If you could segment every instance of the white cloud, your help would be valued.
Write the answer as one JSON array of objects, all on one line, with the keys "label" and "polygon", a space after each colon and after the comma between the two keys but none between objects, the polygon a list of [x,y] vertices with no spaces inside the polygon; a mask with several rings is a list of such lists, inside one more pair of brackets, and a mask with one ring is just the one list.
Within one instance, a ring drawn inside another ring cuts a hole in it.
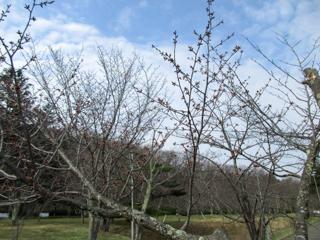
[{"label": "white cloud", "polygon": [[254,28],[251,26],[243,32],[247,33],[255,30],[255,34],[259,34],[267,29],[269,35],[274,36],[273,32],[275,32],[284,35],[288,35],[288,38],[296,40],[303,40],[320,36],[320,29],[317,23],[320,18],[320,4],[318,0],[299,1],[293,0],[275,0],[271,1],[264,1],[262,5],[255,7],[244,2],[242,4],[243,10],[247,17],[255,22]]},{"label": "white cloud", "polygon": [[[308,39],[312,38],[314,40],[315,38],[320,36],[320,29],[318,25],[318,22],[320,18],[320,6],[319,2],[318,4],[312,1],[308,2],[309,1],[303,1],[299,2],[296,8],[295,14],[291,21],[288,24],[288,33],[293,37],[297,38]],[[313,4],[310,3],[313,2]]]},{"label": "white cloud", "polygon": [[138,4],[139,7],[143,8],[148,6],[148,1],[146,0],[140,0]]},{"label": "white cloud", "polygon": [[275,23],[281,19],[283,19],[282,20],[291,16],[294,10],[294,5],[295,3],[291,0],[275,0],[271,1],[266,1],[260,2],[258,6],[254,6],[254,5],[248,3],[248,1],[242,1],[241,3],[237,3],[242,9],[248,17],[257,22],[270,23]]},{"label": "white cloud", "polygon": [[131,26],[132,20],[133,16],[134,18],[134,13],[133,9],[129,7],[126,7],[122,9],[119,14],[116,22],[116,26],[113,27],[117,30],[127,29]]}]

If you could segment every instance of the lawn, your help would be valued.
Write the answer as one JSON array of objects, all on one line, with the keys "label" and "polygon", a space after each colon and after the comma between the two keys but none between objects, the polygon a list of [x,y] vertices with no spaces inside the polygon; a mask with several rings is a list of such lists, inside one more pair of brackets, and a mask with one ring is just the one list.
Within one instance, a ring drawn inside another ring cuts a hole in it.
[{"label": "lawn", "polygon": [[[20,240],[83,240],[87,239],[88,225],[86,219],[83,225],[81,218],[49,218],[47,219],[41,219],[40,221],[37,219],[27,219],[23,221],[22,229],[20,235]],[[123,219],[114,223],[111,228],[111,234],[102,232],[99,236],[99,240],[107,239],[114,240],[129,240],[129,225]],[[12,235],[13,230],[10,222],[6,220],[0,220],[0,240],[10,240]]]},{"label": "lawn", "polygon": [[[289,240],[293,239],[294,230],[293,223],[290,224],[288,220],[289,219],[287,219],[283,221],[286,221],[287,223],[288,224],[284,224],[283,227],[279,228],[278,230],[274,232],[273,236],[273,240]],[[319,223],[319,221],[320,221],[318,217],[311,217],[309,220],[309,229],[314,224]]]},{"label": "lawn", "polygon": [[[87,240],[87,219],[83,224],[81,218],[49,218],[47,219],[27,219],[23,221],[22,229],[20,235],[21,240]],[[228,218],[218,215],[200,216],[193,216],[190,231],[195,234],[210,234],[217,228],[222,227],[230,234],[231,239],[238,240],[248,239],[248,234],[244,225],[230,221]],[[99,240],[107,239],[110,240],[129,240],[130,230],[130,224],[128,221],[121,219],[117,219],[111,226],[109,233],[100,232]],[[285,239],[292,233],[289,220],[286,218],[279,218],[271,223],[272,228],[275,240]],[[13,229],[9,220],[0,220],[0,240],[11,240]],[[159,220],[169,223],[176,227],[181,226],[185,218],[172,215],[164,217],[158,217]],[[163,238],[147,230],[145,233],[144,239],[150,239],[159,240]]]}]

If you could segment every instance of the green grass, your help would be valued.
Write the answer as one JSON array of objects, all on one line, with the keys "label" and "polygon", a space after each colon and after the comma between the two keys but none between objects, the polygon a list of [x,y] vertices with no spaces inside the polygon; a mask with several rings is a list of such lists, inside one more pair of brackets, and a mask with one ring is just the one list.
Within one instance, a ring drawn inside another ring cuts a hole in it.
[{"label": "green grass", "polygon": [[[28,219],[23,221],[19,240],[86,240],[88,235],[88,226],[87,221],[83,225],[80,218],[50,218],[48,219],[41,219],[40,222],[36,219]],[[117,222],[111,226],[110,233],[105,233],[101,232],[98,239],[101,240],[105,239],[116,240],[129,240],[129,231],[125,223],[117,224]],[[0,240],[10,240],[14,229],[11,225],[10,221],[6,220],[0,220]]]},{"label": "green grass", "polygon": [[[20,240],[86,240],[88,235],[88,224],[86,219],[83,225],[81,218],[50,218],[46,219],[29,219],[23,220]],[[189,230],[192,233],[202,235],[211,234],[214,230],[214,229],[223,227],[228,233],[231,239],[238,240],[249,239],[248,233],[244,224],[240,224],[220,215],[208,215],[204,216],[200,215],[192,216],[192,222]],[[128,221],[121,219],[116,219],[111,225],[110,232],[107,233],[101,232],[98,239],[102,240],[106,239],[111,240],[129,240],[130,230],[130,224]],[[288,218],[278,218],[272,222],[273,240],[279,240],[290,239],[288,238],[292,233],[292,226],[290,229],[290,223]],[[10,240],[14,229],[9,220],[0,220],[0,240]],[[160,220],[170,224],[178,228],[183,224],[185,217],[181,216],[169,215],[165,217],[163,216],[156,217]],[[144,239],[160,240],[164,239],[156,234],[146,230]]]},{"label": "green grass", "polygon": [[[49,218],[47,219],[41,219],[40,222],[36,219],[27,219],[23,221],[22,229],[20,235],[22,240],[86,240],[88,235],[88,227],[87,218],[84,225],[80,218]],[[214,230],[224,224],[226,229],[231,232],[231,235],[245,236],[246,234],[245,228],[237,223],[231,223],[230,220],[218,215],[203,216],[199,215],[192,216],[192,223],[189,231],[196,234],[211,234]],[[110,240],[128,240],[130,233],[130,224],[127,220],[118,219],[111,224],[110,233],[101,232],[99,236],[99,240],[107,239]],[[0,240],[10,240],[14,230],[9,220],[0,220]],[[182,216],[169,215],[165,217],[164,216],[156,217],[160,220],[179,228],[183,223],[186,218]],[[156,234],[146,230],[144,239],[164,239]]]},{"label": "green grass", "polygon": [[[207,221],[214,222],[223,222],[226,218],[221,215],[192,215],[191,219],[192,219],[193,222],[209,222]],[[164,215],[166,216],[160,216],[156,217],[158,220],[163,221],[170,223],[171,222],[184,221],[186,220],[186,216],[168,215]]]},{"label": "green grass", "polygon": [[287,228],[281,229],[275,232],[274,233],[272,239],[275,240],[282,240],[287,239],[291,237],[292,237],[294,229],[292,228],[294,227],[289,227]]},{"label": "green grass", "polygon": [[[272,239],[275,240],[286,240],[293,239],[294,230],[294,226],[292,222],[290,223],[288,219],[286,220],[284,220],[288,223],[284,225],[288,225],[287,227],[283,227],[274,232],[273,235]],[[319,222],[320,220],[318,217],[312,217],[309,219],[309,223],[312,224]]]}]

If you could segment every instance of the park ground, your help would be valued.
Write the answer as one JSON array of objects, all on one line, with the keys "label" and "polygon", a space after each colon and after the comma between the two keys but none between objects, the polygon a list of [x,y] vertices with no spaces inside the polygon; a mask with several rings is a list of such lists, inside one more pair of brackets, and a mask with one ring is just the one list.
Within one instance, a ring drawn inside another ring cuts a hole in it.
[{"label": "park ground", "polygon": [[[50,218],[44,219],[24,219],[22,225],[20,235],[20,240],[86,240],[88,228],[87,219],[82,220],[81,218]],[[234,222],[227,218],[219,215],[211,215],[209,216],[193,216],[190,231],[195,234],[209,234],[219,227],[223,227],[228,233],[232,240],[240,240],[249,239],[248,234],[244,225],[240,223]],[[99,236],[99,240],[129,240],[130,230],[130,223],[126,220],[117,218],[111,226],[110,232],[107,233],[101,232]],[[292,222],[289,218],[283,218],[279,217],[271,222],[272,239],[277,240],[284,240],[291,239],[292,233],[293,233]],[[10,240],[13,232],[13,228],[9,220],[0,220],[0,240]],[[184,217],[170,216],[160,217],[158,218],[178,228],[183,223]],[[151,232],[146,232],[144,239],[162,240],[163,238]],[[310,223],[315,223],[317,219],[312,219]]]}]

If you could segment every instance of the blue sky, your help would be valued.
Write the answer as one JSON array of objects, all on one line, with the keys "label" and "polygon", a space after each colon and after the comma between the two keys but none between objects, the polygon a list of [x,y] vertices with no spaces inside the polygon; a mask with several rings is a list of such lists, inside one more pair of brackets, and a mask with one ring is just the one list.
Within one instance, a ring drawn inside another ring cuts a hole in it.
[{"label": "blue sky", "polygon": [[[82,23],[90,25],[98,29],[103,35],[110,36],[122,36],[134,43],[138,43],[142,44],[149,43],[162,43],[170,40],[172,31],[177,30],[183,38],[187,42],[192,40],[192,33],[193,29],[201,29],[204,25],[206,21],[205,10],[206,0],[119,0],[115,1],[105,0],[56,0],[56,2],[48,9],[39,14],[46,18],[53,18],[57,15],[64,15],[70,21]],[[217,19],[224,20],[225,26],[219,31],[230,32],[235,32],[260,41],[269,41],[269,38],[276,38],[275,33],[286,34],[290,37],[302,39],[309,38],[312,31],[319,35],[319,28],[316,23],[320,13],[320,2],[317,0],[243,0],[239,1],[233,0],[217,0],[215,3],[215,8]]]},{"label": "blue sky", "polygon": [[[150,46],[153,44],[165,50],[172,48],[172,32],[177,30],[182,47],[180,54],[182,59],[185,55],[183,47],[193,42],[193,29],[201,31],[206,23],[205,9],[206,5],[206,0],[72,0],[56,0],[54,4],[45,9],[38,9],[35,14],[39,18],[31,28],[31,33],[38,49],[43,50],[49,46],[60,48],[68,53],[83,50],[88,59],[92,59],[97,45],[102,45],[106,47],[119,47],[128,53],[134,51],[145,58],[148,63],[161,64],[161,59]],[[217,41],[229,33],[235,32],[235,38],[231,41],[231,45],[240,44],[245,51],[244,68],[243,72],[248,75],[262,75],[261,71],[249,59],[258,55],[248,44],[244,37],[248,37],[252,41],[260,45],[269,56],[276,59],[290,59],[289,55],[277,39],[278,35],[287,36],[292,43],[301,39],[300,48],[302,52],[311,47],[315,39],[320,36],[320,28],[318,24],[320,17],[320,0],[216,0],[214,6],[217,20],[224,20],[225,24],[215,32]],[[6,3],[12,3],[12,11],[5,23],[0,23],[0,35],[4,34],[9,38],[14,38],[16,30],[25,22],[25,12],[22,5],[29,0],[0,0],[1,9]]]},{"label": "blue sky", "polygon": [[103,34],[111,36],[123,36],[133,42],[138,43],[160,42],[165,41],[171,38],[171,34],[174,30],[178,30],[190,38],[193,28],[200,28],[205,22],[205,17],[204,12],[206,4],[205,1],[181,1],[165,0],[161,1],[157,0],[150,1],[146,0],[120,0],[116,1],[104,0],[95,0],[91,1],[87,0],[80,0],[60,1],[58,0],[55,5],[53,11],[66,14],[73,20],[93,25],[99,29]]}]

